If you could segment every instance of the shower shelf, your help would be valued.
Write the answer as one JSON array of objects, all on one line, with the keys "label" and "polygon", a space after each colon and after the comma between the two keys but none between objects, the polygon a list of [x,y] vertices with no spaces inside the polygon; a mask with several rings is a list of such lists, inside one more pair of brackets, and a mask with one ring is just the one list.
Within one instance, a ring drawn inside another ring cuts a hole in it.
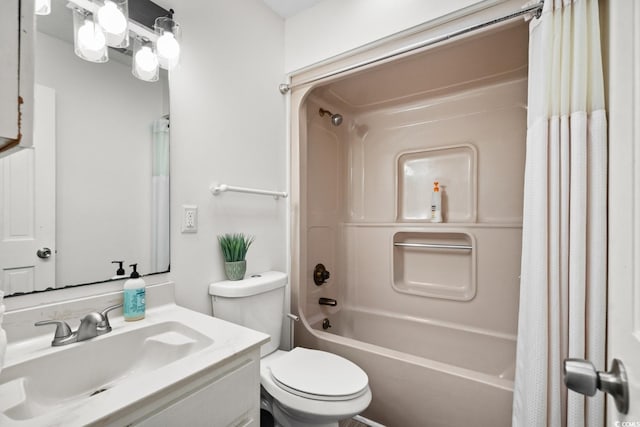
[{"label": "shower shelf", "polygon": [[477,219],[477,148],[469,143],[455,145],[435,147],[414,151],[403,152],[397,157],[396,175],[396,222],[431,221],[431,197],[434,180],[438,180],[441,186],[442,196],[443,215],[448,223],[475,223]]},{"label": "shower shelf", "polygon": [[211,184],[209,188],[213,195],[215,196],[227,191],[262,195],[273,196],[276,200],[280,198],[287,198],[289,193],[267,190],[257,189],[244,187],[232,186],[225,184],[215,184]]},{"label": "shower shelf", "polygon": [[393,248],[392,256],[393,274],[391,283],[394,290],[400,293],[424,297],[437,298],[458,301],[468,301],[474,298],[476,293],[476,242],[472,233],[461,231],[449,231],[432,229],[421,231],[402,231],[394,233],[392,242]]}]

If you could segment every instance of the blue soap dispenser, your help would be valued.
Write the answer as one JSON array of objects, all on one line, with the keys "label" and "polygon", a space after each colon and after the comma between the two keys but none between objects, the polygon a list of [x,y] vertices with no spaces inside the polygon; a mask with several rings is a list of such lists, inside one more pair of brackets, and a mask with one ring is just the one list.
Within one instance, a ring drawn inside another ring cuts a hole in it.
[{"label": "blue soap dispenser", "polygon": [[123,314],[125,321],[134,321],[143,319],[145,316],[145,290],[146,284],[137,271],[137,264],[131,264],[133,271],[130,276],[130,278],[124,284],[124,291]]}]

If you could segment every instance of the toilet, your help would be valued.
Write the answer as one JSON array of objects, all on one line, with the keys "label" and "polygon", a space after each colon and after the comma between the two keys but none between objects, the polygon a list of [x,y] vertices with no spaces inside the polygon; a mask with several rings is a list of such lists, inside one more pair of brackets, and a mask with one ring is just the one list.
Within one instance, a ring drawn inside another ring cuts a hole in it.
[{"label": "toilet", "polygon": [[351,418],[366,409],[372,398],[366,373],[351,361],[331,353],[298,347],[290,351],[278,350],[284,317],[284,301],[287,278],[286,273],[270,271],[238,281],[225,281],[213,283],[209,286],[214,316],[270,335],[272,340],[261,347],[260,373],[261,377],[261,407],[272,414],[276,426],[289,427],[318,426],[337,427],[340,420]]}]

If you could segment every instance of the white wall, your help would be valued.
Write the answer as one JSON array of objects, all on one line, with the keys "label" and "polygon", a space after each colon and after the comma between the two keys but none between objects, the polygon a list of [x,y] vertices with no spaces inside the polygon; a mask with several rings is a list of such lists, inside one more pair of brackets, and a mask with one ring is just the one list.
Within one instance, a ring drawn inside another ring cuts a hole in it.
[{"label": "white wall", "polygon": [[[176,19],[183,27],[181,65],[171,74],[171,204],[172,208],[171,255],[172,262],[170,276],[176,283],[177,304],[205,313],[211,313],[208,283],[224,279],[223,263],[216,236],[225,232],[243,232],[255,235],[256,239],[248,254],[248,274],[273,269],[286,271],[286,199],[277,201],[269,197],[232,193],[215,197],[207,190],[212,181],[234,185],[279,190],[285,190],[286,180],[285,100],[278,90],[284,74],[284,22],[260,0],[194,0],[176,4]],[[199,229],[197,234],[181,234],[182,204],[194,204],[199,206]]]},{"label": "white wall", "polygon": [[497,3],[490,0],[392,0],[324,0],[313,7],[287,19],[285,26],[285,72],[292,72],[329,58],[445,15],[477,3]]}]

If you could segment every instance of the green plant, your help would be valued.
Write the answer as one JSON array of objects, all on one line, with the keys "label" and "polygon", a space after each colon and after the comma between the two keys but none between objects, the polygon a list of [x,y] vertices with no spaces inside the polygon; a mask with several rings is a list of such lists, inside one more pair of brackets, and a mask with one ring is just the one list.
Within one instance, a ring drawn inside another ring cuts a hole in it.
[{"label": "green plant", "polygon": [[244,260],[247,252],[254,239],[254,236],[246,236],[242,233],[235,233],[233,234],[228,233],[218,236],[217,235],[225,262],[235,262]]}]

